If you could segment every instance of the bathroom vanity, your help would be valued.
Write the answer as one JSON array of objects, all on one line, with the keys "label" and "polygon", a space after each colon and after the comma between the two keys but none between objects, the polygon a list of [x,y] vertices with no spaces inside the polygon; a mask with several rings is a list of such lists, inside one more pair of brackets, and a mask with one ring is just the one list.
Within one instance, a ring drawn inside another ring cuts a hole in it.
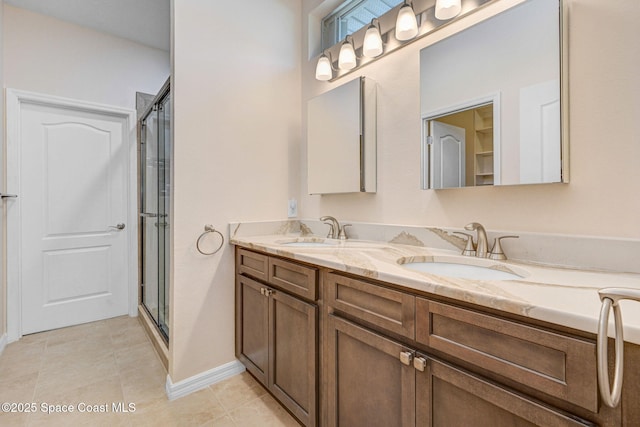
[{"label": "bathroom vanity", "polygon": [[[341,242],[309,238],[283,239],[283,235],[232,238],[236,248],[236,354],[249,370],[280,402],[306,426],[450,426],[454,425],[631,426],[640,424],[640,369],[640,345],[630,342],[625,343],[625,369],[622,403],[614,409],[602,404],[598,392],[595,324],[598,313],[597,309],[590,320],[552,307],[573,304],[592,305],[593,283],[603,280],[603,286],[638,286],[639,275],[583,272],[498,261],[493,267],[518,274],[519,280],[474,280],[446,277],[409,270],[398,262],[456,260],[450,251],[396,244],[356,241]],[[532,300],[552,297],[559,300],[543,307]],[[532,297],[519,294],[529,286]],[[613,355],[610,350],[609,365],[612,373]],[[558,290],[562,281],[568,286]]]}]

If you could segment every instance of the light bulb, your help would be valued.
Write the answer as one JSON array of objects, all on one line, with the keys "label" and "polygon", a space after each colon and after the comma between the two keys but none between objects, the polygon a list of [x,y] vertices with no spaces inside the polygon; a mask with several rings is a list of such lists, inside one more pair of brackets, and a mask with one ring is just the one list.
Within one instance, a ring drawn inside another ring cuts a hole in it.
[{"label": "light bulb", "polygon": [[319,59],[316,68],[316,79],[321,81],[325,81],[330,80],[333,76],[331,62],[324,52],[323,54]]},{"label": "light bulb", "polygon": [[342,70],[350,70],[356,67],[357,63],[355,51],[353,45],[349,40],[349,36],[347,36],[340,49],[338,61],[338,67]]},{"label": "light bulb", "polygon": [[446,20],[451,19],[457,16],[461,11],[461,0],[437,0],[435,8],[435,17],[440,20]]},{"label": "light bulb", "polygon": [[418,29],[417,20],[412,6],[406,3],[399,10],[396,22],[395,34],[398,41],[405,41],[414,38],[418,33]]},{"label": "light bulb", "polygon": [[379,56],[383,51],[382,40],[379,29],[372,24],[368,28],[365,34],[363,45],[363,55],[371,58]]}]

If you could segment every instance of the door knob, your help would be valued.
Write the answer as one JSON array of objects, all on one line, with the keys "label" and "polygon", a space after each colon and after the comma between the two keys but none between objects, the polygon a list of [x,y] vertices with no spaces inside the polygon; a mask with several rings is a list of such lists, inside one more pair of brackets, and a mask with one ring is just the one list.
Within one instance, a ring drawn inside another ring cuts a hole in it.
[{"label": "door knob", "polygon": [[110,226],[108,227],[114,229],[118,230],[122,230],[125,229],[125,225],[124,223],[120,223],[115,226]]}]

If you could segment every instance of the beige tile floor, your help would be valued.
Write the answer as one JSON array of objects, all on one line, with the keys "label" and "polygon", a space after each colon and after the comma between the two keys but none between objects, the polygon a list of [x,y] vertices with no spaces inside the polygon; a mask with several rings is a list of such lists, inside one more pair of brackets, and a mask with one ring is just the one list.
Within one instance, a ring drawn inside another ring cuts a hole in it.
[{"label": "beige tile floor", "polygon": [[[246,372],[174,401],[168,401],[164,391],[166,373],[151,344],[137,318],[119,317],[102,321],[26,336],[19,341],[8,345],[0,357],[0,403],[35,403],[36,411],[31,413],[0,413],[0,426],[217,426],[221,427],[286,426],[298,427],[298,423]],[[43,405],[73,405],[75,412],[46,414]],[[113,411],[112,403],[134,404],[136,410],[126,413]],[[98,413],[86,412],[91,405],[104,405],[110,412]]]}]

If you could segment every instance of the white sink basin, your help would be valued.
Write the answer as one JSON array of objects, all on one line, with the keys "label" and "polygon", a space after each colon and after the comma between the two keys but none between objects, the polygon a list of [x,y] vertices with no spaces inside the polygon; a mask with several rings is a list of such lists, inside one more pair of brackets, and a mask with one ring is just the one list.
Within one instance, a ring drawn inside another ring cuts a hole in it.
[{"label": "white sink basin", "polygon": [[404,267],[416,271],[424,272],[445,277],[462,278],[476,280],[516,280],[524,278],[528,275],[524,270],[489,260],[471,258],[468,260],[455,257],[440,257],[443,259],[438,259],[423,261],[403,262],[403,259],[398,262]]}]

